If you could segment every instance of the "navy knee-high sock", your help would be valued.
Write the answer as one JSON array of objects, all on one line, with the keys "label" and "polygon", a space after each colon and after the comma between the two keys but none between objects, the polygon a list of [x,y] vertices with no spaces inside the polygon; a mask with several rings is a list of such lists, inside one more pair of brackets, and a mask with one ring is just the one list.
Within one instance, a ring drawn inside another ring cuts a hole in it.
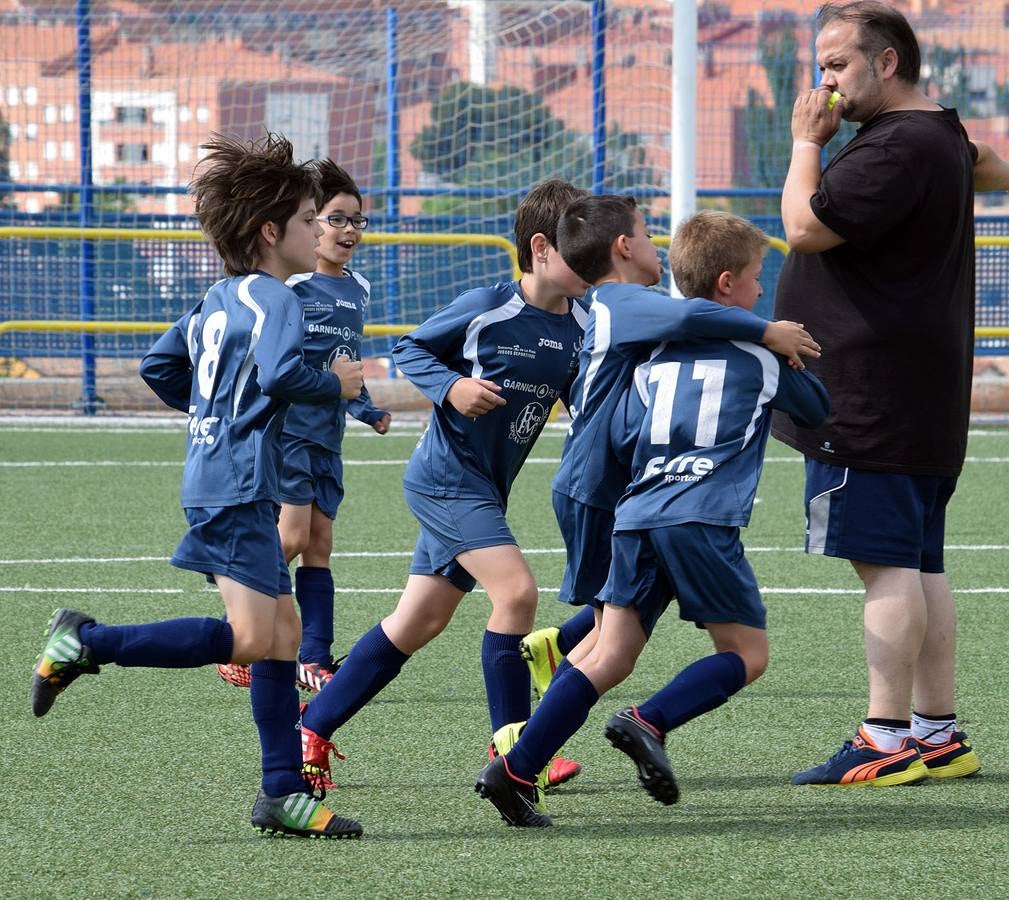
[{"label": "navy knee-high sock", "polygon": [[183,618],[143,624],[115,626],[91,623],[80,626],[81,642],[89,648],[91,659],[98,664],[116,663],[120,666],[174,668],[187,668],[231,661],[233,646],[233,632],[230,624],[219,619],[205,618]]},{"label": "navy knee-high sock", "polygon": [[256,661],[251,667],[251,702],[253,718],[259,732],[262,755],[262,789],[268,796],[275,797],[304,791],[306,786],[301,774],[302,758],[300,733],[298,729],[299,711],[299,698],[295,682],[295,661],[271,660]]},{"label": "navy knee-high sock", "polygon": [[552,686],[562,674],[573,667],[566,655],[557,666],[552,677],[550,684]]},{"label": "navy knee-high sock", "polygon": [[377,624],[357,641],[346,659],[326,686],[309,704],[302,717],[303,726],[328,740],[334,731],[352,717],[398,675],[404,664],[410,657],[395,647],[383,630],[381,624]]},{"label": "navy knee-high sock", "polygon": [[530,676],[527,664],[521,655],[519,644],[524,635],[495,633],[488,630],[484,632],[482,647],[482,664],[492,732],[506,724],[526,721],[530,715]]},{"label": "navy knee-high sock", "polygon": [[510,773],[531,782],[557,753],[564,744],[585,722],[591,709],[598,700],[599,695],[589,679],[577,668],[571,667],[559,677],[555,674],[549,689],[528,722],[515,745],[506,755]]},{"label": "navy knee-high sock", "polygon": [[654,694],[643,704],[637,707],[639,715],[663,733],[667,732],[704,713],[711,711],[724,703],[745,685],[745,666],[741,657],[733,652],[723,652],[699,659],[685,668],[667,685]]},{"label": "navy knee-high sock", "polygon": [[579,644],[584,637],[591,631],[595,623],[595,608],[584,604],[581,609],[560,626],[557,640],[558,648],[562,654],[566,655]]},{"label": "navy knee-high sock", "polygon": [[301,617],[302,635],[299,658],[303,662],[330,663],[334,633],[334,584],[331,570],[327,568],[299,566],[295,572],[295,594]]}]

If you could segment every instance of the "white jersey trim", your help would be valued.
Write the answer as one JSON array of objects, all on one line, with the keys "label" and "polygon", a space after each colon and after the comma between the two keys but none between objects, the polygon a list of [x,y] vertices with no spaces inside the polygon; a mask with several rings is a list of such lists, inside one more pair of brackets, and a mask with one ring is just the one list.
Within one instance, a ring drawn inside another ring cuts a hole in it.
[{"label": "white jersey trim", "polygon": [[777,394],[780,374],[779,363],[772,352],[761,346],[752,343],[732,340],[731,343],[738,348],[752,355],[760,362],[763,374],[763,384],[752,415],[744,436],[742,447],[746,447],[756,431],[756,424],[764,410],[765,405]]},{"label": "white jersey trim", "polygon": [[467,327],[463,351],[464,358],[468,360],[472,365],[471,378],[482,378],[483,368],[478,356],[480,335],[483,329],[489,326],[515,317],[525,308],[525,301],[516,293],[505,303],[474,318]]},{"label": "white jersey trim", "polygon": [[250,342],[247,354],[240,369],[236,382],[232,416],[236,418],[243,393],[255,362],[254,352],[260,337],[265,316],[265,312],[253,299],[250,288],[251,282],[260,276],[256,274],[251,274],[244,279],[238,287],[237,294],[238,300],[254,313],[255,320],[250,337]]}]

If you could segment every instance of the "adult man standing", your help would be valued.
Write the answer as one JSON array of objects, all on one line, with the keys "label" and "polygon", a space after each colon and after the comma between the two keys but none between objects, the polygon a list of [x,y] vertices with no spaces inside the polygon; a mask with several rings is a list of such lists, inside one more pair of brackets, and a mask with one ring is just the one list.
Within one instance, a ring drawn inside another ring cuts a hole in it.
[{"label": "adult man standing", "polygon": [[[797,98],[792,114],[793,150],[782,198],[782,216],[790,250],[778,283],[775,316],[802,322],[822,343],[824,356],[809,365],[830,393],[832,412],[820,428],[802,428],[779,416],[774,434],[806,456],[807,551],[849,559],[865,586],[864,629],[869,678],[868,715],[854,738],[825,763],[793,776],[795,785],[905,784],[926,777],[952,778],[973,774],[981,765],[956,722],[954,706],[955,607],[943,569],[944,514],[965,456],[972,371],[974,311],[974,190],[1009,187],[1009,167],[985,145],[970,143],[956,113],[933,102],[918,88],[920,51],[910,24],[896,9],[875,0],[860,0],[846,5],[826,4],[817,15],[816,55],[822,86]],[[836,132],[841,118],[861,124],[857,133],[821,173],[821,148]],[[842,96],[830,109],[827,101],[834,90]]]}]

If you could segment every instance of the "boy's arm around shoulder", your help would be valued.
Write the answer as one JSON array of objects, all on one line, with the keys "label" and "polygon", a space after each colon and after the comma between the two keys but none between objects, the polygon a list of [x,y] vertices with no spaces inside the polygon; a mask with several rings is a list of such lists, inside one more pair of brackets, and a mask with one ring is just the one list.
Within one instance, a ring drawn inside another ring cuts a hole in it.
[{"label": "boy's arm around shoulder", "polygon": [[155,343],[141,360],[139,373],[142,379],[166,405],[181,412],[188,413],[192,389],[193,367],[189,349],[188,334],[190,321],[198,312],[198,307],[178,320]]},{"label": "boy's arm around shoulder", "polygon": [[770,405],[774,408],[785,412],[801,427],[813,428],[819,426],[826,418],[829,412],[829,399],[826,389],[817,377],[808,371],[791,367],[785,360],[778,358],[779,368],[779,378],[778,389]]}]

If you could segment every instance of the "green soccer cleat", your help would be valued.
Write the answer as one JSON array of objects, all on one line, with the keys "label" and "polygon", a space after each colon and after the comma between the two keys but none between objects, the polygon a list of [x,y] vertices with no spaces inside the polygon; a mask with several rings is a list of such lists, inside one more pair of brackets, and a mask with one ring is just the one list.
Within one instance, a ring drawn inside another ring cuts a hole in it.
[{"label": "green soccer cleat", "polygon": [[275,835],[289,835],[298,837],[345,838],[359,838],[363,833],[362,825],[353,820],[337,816],[324,806],[320,800],[308,793],[294,793],[275,798],[270,797],[260,790],[254,805],[251,818],[251,823],[263,833]]},{"label": "green soccer cleat", "polygon": [[97,674],[100,668],[89,659],[89,649],[80,641],[79,628],[95,620],[76,610],[60,608],[54,612],[49,622],[46,642],[37,660],[33,674],[30,694],[33,714],[37,717],[42,717],[50,710],[57,696],[82,674]]},{"label": "green soccer cleat", "polygon": [[[559,786],[576,777],[582,770],[581,764],[559,755],[553,758],[537,776],[537,785],[542,792]],[[498,756],[507,754],[516,743],[526,723],[521,722],[508,724],[495,731],[488,748],[488,759],[492,760]]]},{"label": "green soccer cleat", "polygon": [[530,633],[520,641],[520,651],[529,668],[532,687],[538,699],[542,699],[559,664],[565,656],[560,652],[557,642],[559,627],[548,627]]}]

